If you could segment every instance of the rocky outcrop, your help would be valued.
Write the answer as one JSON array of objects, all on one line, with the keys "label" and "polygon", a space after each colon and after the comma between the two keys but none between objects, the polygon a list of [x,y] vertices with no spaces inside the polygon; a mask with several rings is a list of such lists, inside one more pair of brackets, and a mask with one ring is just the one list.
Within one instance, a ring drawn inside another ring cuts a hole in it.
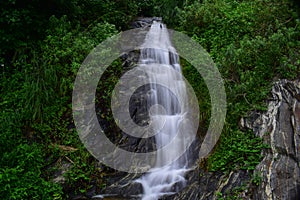
[{"label": "rocky outcrop", "polygon": [[149,26],[151,25],[153,21],[162,21],[162,18],[160,17],[141,17],[139,18],[138,18],[131,24],[132,28],[139,28]]},{"label": "rocky outcrop", "polygon": [[169,196],[162,199],[165,200],[208,200],[219,199],[220,197],[225,198],[227,197],[232,198],[233,196],[245,199],[250,199],[245,195],[248,195],[245,188],[249,185],[251,177],[247,171],[240,170],[226,174],[219,172],[206,172],[199,168],[195,169],[186,175],[188,179],[187,187],[184,190],[173,196]]},{"label": "rocky outcrop", "polygon": [[260,185],[253,190],[253,198],[259,200],[264,200],[266,199],[275,200],[279,199],[284,200],[291,200],[300,199],[300,117],[300,81],[294,81],[282,80],[275,83],[272,89],[272,98],[269,100],[268,111],[262,114],[256,113],[252,113],[252,118],[243,119],[241,123],[244,126],[252,129],[256,135],[264,139],[264,142],[268,144],[270,148],[263,151],[264,158],[256,168],[254,173],[261,177]]},{"label": "rocky outcrop", "polygon": [[[187,181],[186,186],[183,190],[178,192],[177,194],[164,197],[160,200],[215,200],[221,197],[226,198],[226,197],[230,198],[234,196],[237,197],[245,199],[243,200],[250,199],[250,195],[249,190],[246,189],[250,187],[251,175],[247,171],[241,170],[233,172],[226,174],[219,172],[205,172],[204,170],[197,167],[186,174]],[[143,190],[140,184],[132,181],[140,176],[140,175],[127,174],[118,181],[109,186],[105,191],[106,197],[107,200],[111,198],[113,199],[140,200],[143,192]],[[98,196],[99,199],[102,199],[101,196]]]}]

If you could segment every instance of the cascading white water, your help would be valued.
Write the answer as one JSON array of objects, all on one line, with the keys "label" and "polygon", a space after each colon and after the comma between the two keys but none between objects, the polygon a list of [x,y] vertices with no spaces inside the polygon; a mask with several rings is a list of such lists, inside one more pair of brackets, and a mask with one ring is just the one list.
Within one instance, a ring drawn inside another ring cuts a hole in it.
[{"label": "cascading white water", "polygon": [[[179,64],[179,58],[169,38],[168,30],[164,24],[154,21],[147,35],[141,51],[140,61],[140,65],[147,65],[150,69],[147,74],[151,84],[151,88],[148,101],[150,117],[150,123],[157,123],[157,132],[155,136],[156,145],[158,149],[164,147],[178,135],[179,127],[185,117],[185,113],[184,106],[180,106],[187,100],[186,86],[181,74],[181,68]],[[180,189],[186,185],[184,175],[188,168],[188,155],[184,155],[172,162],[172,155],[177,155],[185,146],[186,139],[182,136],[177,137],[177,138],[171,151],[158,153],[156,160],[156,167],[152,169],[146,174],[135,181],[142,184],[144,192],[142,200],[156,200],[165,195],[170,195],[176,193]],[[175,73],[171,73],[167,69],[171,67],[175,69]],[[176,91],[176,95],[169,91],[171,87],[173,91]],[[161,127],[161,121],[165,121]]]}]

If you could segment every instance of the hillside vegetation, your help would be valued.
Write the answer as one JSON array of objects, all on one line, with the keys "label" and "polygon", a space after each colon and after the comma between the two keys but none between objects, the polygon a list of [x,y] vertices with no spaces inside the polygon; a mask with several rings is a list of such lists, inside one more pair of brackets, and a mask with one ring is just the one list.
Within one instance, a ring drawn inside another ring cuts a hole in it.
[{"label": "hillside vegetation", "polygon": [[[242,131],[239,127],[239,119],[254,110],[261,111],[266,109],[265,101],[268,97],[273,82],[280,79],[296,79],[300,77],[300,25],[299,10],[292,1],[284,0],[205,0],[201,1],[191,0],[106,0],[102,1],[92,0],[32,0],[9,0],[0,2],[0,81],[0,193],[1,199],[67,199],[70,191],[78,194],[85,193],[95,181],[99,187],[105,187],[105,174],[110,170],[96,166],[97,161],[88,153],[79,139],[72,121],[72,112],[71,103],[73,83],[80,65],[91,50],[107,38],[130,28],[130,22],[140,16],[161,16],[169,28],[181,31],[191,37],[207,50],[216,64],[224,79],[227,93],[228,112],[224,129],[219,142],[213,153],[203,165],[209,171],[226,171],[234,169],[245,169],[252,170],[260,160],[260,150],[267,147],[249,131]],[[205,84],[191,65],[182,59],[183,72],[198,96],[201,113],[200,125],[203,130],[208,127],[210,112],[210,102]],[[109,102],[112,82],[116,81],[121,69],[121,62],[116,61],[109,69],[99,92],[105,102]],[[66,184],[63,186],[52,181],[53,174],[63,161],[72,162],[72,168],[66,173]],[[108,122],[110,116],[104,116]]]}]

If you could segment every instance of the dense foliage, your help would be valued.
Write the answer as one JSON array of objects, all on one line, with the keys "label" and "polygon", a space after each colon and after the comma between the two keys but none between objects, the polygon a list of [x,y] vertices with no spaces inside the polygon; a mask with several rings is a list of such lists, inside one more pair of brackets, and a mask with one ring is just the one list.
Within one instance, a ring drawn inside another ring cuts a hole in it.
[{"label": "dense foliage", "polygon": [[[265,145],[249,131],[243,132],[238,126],[240,118],[247,115],[251,110],[261,111],[265,109],[264,101],[269,93],[272,82],[282,78],[296,79],[300,77],[300,22],[296,7],[289,0],[205,0],[201,1],[187,0],[106,0],[102,1],[92,0],[51,0],[41,1],[8,0],[0,2],[0,93],[0,196],[4,199],[68,199],[68,188],[76,193],[84,193],[89,189],[91,181],[96,181],[98,185],[104,186],[106,181],[101,179],[105,172],[97,167],[96,162],[79,141],[71,116],[71,97],[73,83],[78,69],[87,54],[100,42],[122,30],[128,29],[132,20],[140,16],[162,16],[169,27],[186,33],[199,43],[209,52],[219,69],[225,81],[227,94],[228,110],[225,127],[218,145],[206,164],[207,170],[253,169],[260,159],[260,151]],[[208,98],[206,86],[190,64],[182,60],[183,71],[198,96],[201,113],[201,126],[204,132],[209,121],[210,111],[210,99]],[[103,97],[109,98],[112,86],[120,72],[121,62],[117,62],[112,65],[114,69],[107,72],[106,83],[100,90]],[[67,183],[63,191],[62,186],[52,181],[53,171],[66,160],[73,165],[66,175]]]},{"label": "dense foliage", "polygon": [[[286,78],[290,79],[299,78],[300,72],[299,45],[300,47],[299,37],[300,39],[299,17],[296,11],[292,9],[289,1],[205,1],[202,3],[196,2],[191,5],[185,6],[180,15],[180,29],[191,36],[203,46],[212,56],[222,75],[226,84],[228,108],[228,113],[224,130],[218,147],[215,152],[208,160],[210,170],[220,170],[240,168],[245,169],[253,169],[257,165],[260,158],[259,152],[265,147],[251,132],[246,133],[241,131],[238,126],[240,118],[249,114],[249,111],[260,111],[265,110],[265,101],[270,91],[271,86],[273,82],[279,79]],[[188,77],[192,77],[194,73],[185,75]],[[207,100],[203,104],[210,104]],[[199,85],[203,83],[199,80]],[[194,80],[193,84],[197,84]]]}]

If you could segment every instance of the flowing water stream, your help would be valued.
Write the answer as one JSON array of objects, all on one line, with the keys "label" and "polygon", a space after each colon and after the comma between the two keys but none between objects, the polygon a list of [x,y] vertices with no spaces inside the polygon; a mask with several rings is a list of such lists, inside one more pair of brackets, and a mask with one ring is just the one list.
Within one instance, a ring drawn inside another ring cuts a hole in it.
[{"label": "flowing water stream", "polygon": [[[145,72],[143,76],[143,80],[147,78],[145,88],[143,100],[149,117],[147,119],[152,128],[151,140],[155,137],[155,144],[156,154],[152,157],[154,161],[150,170],[139,178],[131,180],[124,185],[117,184],[120,188],[124,188],[133,183],[141,184],[143,188],[142,200],[157,200],[165,196],[175,194],[185,187],[186,184],[185,173],[190,170],[189,160],[191,156],[187,151],[194,140],[198,125],[198,103],[192,103],[196,100],[190,96],[191,88],[185,81],[181,71],[181,67],[179,63],[179,57],[171,42],[168,30],[164,24],[154,20],[141,47],[140,56],[138,65],[135,69]],[[117,196],[129,197],[133,195],[127,194],[117,194],[113,192],[107,194],[94,196],[106,199]],[[130,79],[140,78],[138,74],[133,73]],[[134,195],[135,198],[141,195]]]},{"label": "flowing water stream", "polygon": [[[156,148],[162,148],[174,139],[175,141],[173,148],[167,152],[163,151],[157,154],[156,163],[156,167],[152,169],[147,173],[136,181],[142,184],[144,193],[142,199],[145,200],[156,200],[165,195],[170,195],[176,193],[186,185],[184,175],[188,168],[188,155],[186,153],[174,161],[171,161],[172,155],[180,155],[180,152],[185,152],[187,135],[178,134],[181,125],[184,121],[186,112],[185,108],[182,104],[186,104],[187,96],[186,86],[181,73],[181,68],[179,62],[179,57],[170,40],[168,30],[164,24],[154,21],[147,35],[141,50],[140,61],[140,66],[149,66],[148,75],[151,89],[147,103],[149,108],[150,118],[150,122],[155,123],[157,130],[155,136]],[[167,70],[171,68],[173,70]]]}]

